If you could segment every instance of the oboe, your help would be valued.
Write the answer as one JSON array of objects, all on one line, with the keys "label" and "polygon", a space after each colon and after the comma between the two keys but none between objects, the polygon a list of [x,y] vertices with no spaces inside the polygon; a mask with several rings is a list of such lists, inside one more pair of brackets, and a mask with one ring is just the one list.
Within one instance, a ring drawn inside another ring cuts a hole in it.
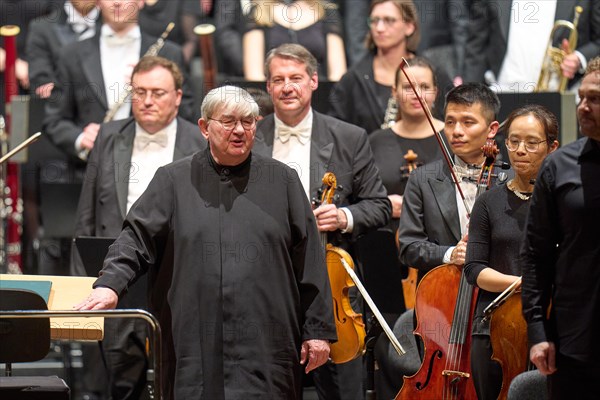
[{"label": "oboe", "polygon": [[[107,112],[104,117],[103,122],[105,123],[113,120],[115,116],[118,111],[126,101],[133,89],[130,84],[126,84],[121,92],[117,101]],[[150,46],[146,52],[143,57],[150,56],[156,56],[162,48],[168,36],[174,27],[176,25],[171,21],[163,33],[154,44]]]}]

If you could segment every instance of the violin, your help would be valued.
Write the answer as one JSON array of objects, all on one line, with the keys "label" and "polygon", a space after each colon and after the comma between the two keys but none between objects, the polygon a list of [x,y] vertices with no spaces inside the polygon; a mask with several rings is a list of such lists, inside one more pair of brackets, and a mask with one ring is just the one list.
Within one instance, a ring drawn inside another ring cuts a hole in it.
[{"label": "violin", "polygon": [[[330,357],[333,363],[339,364],[350,361],[362,355],[365,350],[365,326],[363,322],[362,314],[356,313],[351,306],[349,295],[349,289],[354,286],[354,282],[347,273],[343,261],[353,269],[354,265],[352,258],[346,251],[327,242],[327,235],[324,231],[321,235],[321,241],[326,253],[326,260],[333,301],[333,310],[338,340],[330,346]],[[322,204],[332,204],[337,186],[337,180],[333,173],[327,171],[322,180],[324,187],[320,202]]]},{"label": "violin", "polygon": [[[406,309],[414,308],[418,276],[418,270],[413,267],[408,267],[408,273],[407,277],[401,280],[403,295]],[[418,154],[411,149],[410,148],[403,157],[406,161],[406,165],[402,166],[400,169],[402,173],[402,178],[407,179],[410,174],[423,163],[417,163]],[[397,229],[396,234],[396,243],[398,250],[400,247],[399,238]]]}]

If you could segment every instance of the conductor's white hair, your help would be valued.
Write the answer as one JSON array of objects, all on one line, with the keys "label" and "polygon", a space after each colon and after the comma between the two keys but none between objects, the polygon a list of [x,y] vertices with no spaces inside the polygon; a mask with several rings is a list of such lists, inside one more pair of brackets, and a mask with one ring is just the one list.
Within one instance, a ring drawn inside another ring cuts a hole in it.
[{"label": "conductor's white hair", "polygon": [[251,95],[245,90],[239,87],[230,85],[226,85],[211,90],[205,96],[201,106],[201,114],[204,119],[210,118],[218,112],[236,114],[246,116],[258,117],[259,113],[259,106]]}]

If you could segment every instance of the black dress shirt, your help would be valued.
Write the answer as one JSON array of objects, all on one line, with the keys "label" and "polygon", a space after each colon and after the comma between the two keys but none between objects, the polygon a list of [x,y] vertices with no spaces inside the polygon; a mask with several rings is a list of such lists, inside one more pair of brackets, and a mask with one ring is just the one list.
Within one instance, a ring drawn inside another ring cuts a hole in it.
[{"label": "black dress shirt", "polygon": [[[597,339],[600,335],[600,241],[597,236],[600,225],[600,142],[587,138],[583,138],[564,147],[547,157],[539,172],[531,202],[526,229],[526,236],[521,251],[523,278],[522,294],[523,298],[523,312],[528,324],[528,336],[532,344],[548,341],[554,341],[560,354],[585,363],[598,363],[600,355],[600,343]],[[549,321],[545,320],[546,310],[551,298],[552,309]]]}]

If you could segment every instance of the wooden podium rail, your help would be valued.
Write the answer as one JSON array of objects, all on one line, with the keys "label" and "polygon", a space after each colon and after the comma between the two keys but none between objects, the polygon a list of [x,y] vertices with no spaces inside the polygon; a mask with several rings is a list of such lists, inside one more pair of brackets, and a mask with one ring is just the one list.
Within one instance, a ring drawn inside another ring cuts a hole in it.
[{"label": "wooden podium rail", "polygon": [[[51,281],[52,284],[48,301],[48,310],[73,310],[73,306],[79,303],[89,295],[92,290],[92,285],[96,278],[90,277],[57,276],[47,275],[30,275],[0,274],[0,280],[41,281]],[[102,317],[86,318],[79,318],[74,314],[67,317],[55,318],[50,318],[51,332],[51,338],[57,340],[97,341],[103,339],[104,333],[104,321]]]}]

